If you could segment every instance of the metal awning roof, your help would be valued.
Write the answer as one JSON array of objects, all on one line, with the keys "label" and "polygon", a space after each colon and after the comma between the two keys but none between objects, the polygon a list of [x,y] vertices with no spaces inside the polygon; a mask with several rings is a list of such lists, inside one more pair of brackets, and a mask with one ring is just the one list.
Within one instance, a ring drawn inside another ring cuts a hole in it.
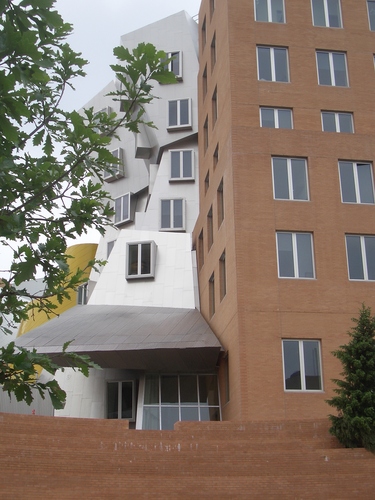
[{"label": "metal awning roof", "polygon": [[35,348],[38,352],[50,355],[54,361],[62,366],[66,365],[61,354],[63,343],[75,339],[67,350],[82,354],[88,354],[94,362],[105,368],[137,369],[151,371],[185,371],[214,370],[222,346],[198,310],[157,307],[105,305],[86,305],[74,307],[17,339],[16,344],[28,348]]}]

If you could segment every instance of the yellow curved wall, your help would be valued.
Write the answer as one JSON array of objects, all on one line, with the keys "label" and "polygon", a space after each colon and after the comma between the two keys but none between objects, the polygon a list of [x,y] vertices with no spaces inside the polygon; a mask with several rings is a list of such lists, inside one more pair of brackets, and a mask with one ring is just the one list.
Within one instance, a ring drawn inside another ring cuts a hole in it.
[{"label": "yellow curved wall", "polygon": [[[72,272],[75,272],[78,268],[83,269],[86,267],[89,261],[95,258],[97,248],[97,244],[89,243],[84,243],[68,247],[66,253],[72,257],[69,261],[69,265]],[[28,312],[29,318],[21,322],[17,336],[18,337],[43,324],[49,319],[45,312],[34,309]],[[57,305],[57,308],[53,310],[55,314],[60,314],[64,312],[77,304],[77,292],[73,290],[70,294],[70,299],[65,299],[60,305],[56,298],[52,298],[50,299],[52,303]],[[88,268],[85,273],[85,277],[88,277],[92,268]]]}]

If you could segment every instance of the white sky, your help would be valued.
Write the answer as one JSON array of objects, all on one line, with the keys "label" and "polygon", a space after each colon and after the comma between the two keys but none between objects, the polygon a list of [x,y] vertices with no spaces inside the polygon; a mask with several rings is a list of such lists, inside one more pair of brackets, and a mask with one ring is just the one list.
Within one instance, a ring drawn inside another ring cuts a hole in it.
[{"label": "white sky", "polygon": [[201,0],[63,0],[57,0],[55,6],[65,21],[73,24],[74,32],[67,40],[74,50],[81,53],[84,58],[88,60],[89,64],[86,68],[87,77],[75,80],[74,84],[76,92],[69,92],[64,101],[64,105],[68,110],[80,108],[101,90],[108,83],[112,80],[113,74],[108,65],[114,63],[113,48],[119,45],[121,36],[149,24],[168,16],[184,10],[193,17],[198,15]]}]

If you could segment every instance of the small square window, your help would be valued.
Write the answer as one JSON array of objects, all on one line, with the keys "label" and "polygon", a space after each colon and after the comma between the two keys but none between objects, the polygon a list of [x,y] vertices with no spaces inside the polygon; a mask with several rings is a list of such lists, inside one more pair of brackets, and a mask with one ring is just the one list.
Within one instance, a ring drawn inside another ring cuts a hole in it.
[{"label": "small square window", "polygon": [[374,204],[374,185],[373,180],[372,165],[368,163],[343,161],[339,161],[340,184],[341,188],[341,197],[343,203],[351,203]]},{"label": "small square window", "polygon": [[329,27],[342,28],[341,11],[340,0],[312,0],[312,4],[313,22],[314,26],[325,27]]},{"label": "small square window", "polygon": [[171,166],[170,181],[181,181],[194,180],[194,150],[170,150],[170,162]]},{"label": "small square window", "polygon": [[277,23],[285,23],[284,4],[284,0],[255,0],[255,17],[256,21],[270,22]]},{"label": "small square window", "polygon": [[350,280],[354,280],[375,281],[375,236],[371,235],[346,235],[346,245],[348,266],[349,278]]},{"label": "small square window", "polygon": [[311,279],[315,278],[313,255],[312,233],[307,233],[277,232],[276,236],[277,240],[278,274],[280,278],[288,278]]},{"label": "small square window", "polygon": [[318,78],[319,85],[348,87],[348,79],[346,58],[346,54],[342,52],[317,51],[316,54],[317,58]]},{"label": "small square window", "polygon": [[192,127],[191,116],[191,99],[180,99],[176,100],[172,100],[168,102],[168,129],[187,129]]},{"label": "small square window", "polygon": [[274,198],[281,200],[289,200],[308,201],[307,163],[305,159],[299,158],[293,158],[273,157],[272,160],[273,185],[274,189]]},{"label": "small square window", "polygon": [[321,365],[320,342],[316,340],[300,340],[286,339],[282,341],[283,353],[284,383],[285,390],[290,391],[322,391],[322,374]]},{"label": "small square window", "polygon": [[104,181],[108,182],[112,182],[120,178],[124,177],[123,148],[118,148],[110,152],[116,161],[118,162],[108,165],[107,169],[103,173],[103,177]]},{"label": "small square window", "polygon": [[292,110],[287,108],[276,108],[260,107],[260,121],[261,127],[272,128],[278,128],[291,129],[293,128],[292,115]]},{"label": "small square window", "polygon": [[353,117],[352,113],[341,112],[325,111],[321,111],[322,121],[322,127],[323,131],[327,132],[348,133],[354,133],[353,124]]},{"label": "small square window", "polygon": [[183,199],[169,199],[167,200],[161,200],[161,218],[160,229],[166,231],[166,230],[175,231],[181,231],[185,230],[185,203]]},{"label": "small square window", "polygon": [[283,82],[289,82],[288,56],[288,52],[287,48],[279,47],[258,46],[257,49],[258,75],[258,80],[262,81]]},{"label": "small square window", "polygon": [[126,278],[127,280],[143,278],[155,278],[156,246],[155,241],[144,241],[146,242],[127,243],[127,257]]}]

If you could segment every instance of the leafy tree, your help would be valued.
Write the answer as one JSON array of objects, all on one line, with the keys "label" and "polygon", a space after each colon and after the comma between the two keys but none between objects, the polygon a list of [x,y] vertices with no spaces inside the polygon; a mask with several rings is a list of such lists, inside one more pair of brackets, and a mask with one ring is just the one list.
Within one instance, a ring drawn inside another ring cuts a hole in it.
[{"label": "leafy tree", "polygon": [[[119,62],[112,67],[122,88],[111,94],[113,99],[121,102],[121,114],[95,113],[93,109],[86,109],[82,113],[64,111],[60,105],[65,89],[73,86],[74,79],[84,75],[85,60],[64,41],[72,29],[54,9],[54,0],[0,0],[0,244],[12,249],[13,259],[9,268],[0,267],[3,276],[0,280],[0,329],[10,334],[10,327],[26,318],[29,308],[35,308],[51,313],[56,306],[49,299],[54,296],[61,303],[84,279],[84,269],[73,272],[69,269],[69,257],[66,253],[68,238],[75,238],[91,228],[96,228],[102,235],[112,216],[111,202],[101,183],[102,172],[117,161],[106,148],[120,126],[136,132],[140,123],[144,123],[145,105],[152,100],[150,79],[169,84],[175,77],[166,68],[166,54],[150,44],[141,44],[131,52],[123,47],[114,48],[114,52]],[[53,369],[46,357],[11,347],[0,352],[0,384],[7,380],[7,388],[16,393],[17,398],[29,400],[19,388],[21,384],[34,384],[33,375],[23,378],[29,372],[24,363],[32,363]],[[42,275],[43,291],[36,295],[28,291],[24,283],[37,277]],[[12,384],[9,380],[10,368],[13,374]],[[54,393],[62,400],[61,392]]]},{"label": "leafy tree", "polygon": [[363,305],[360,311],[359,318],[352,319],[356,325],[348,333],[351,338],[349,343],[340,347],[332,353],[341,361],[343,368],[343,380],[333,380],[337,386],[334,390],[337,395],[327,401],[330,406],[335,407],[338,411],[338,416],[329,415],[332,426],[329,431],[346,447],[364,447],[375,453],[375,318],[371,314],[371,309]]}]

